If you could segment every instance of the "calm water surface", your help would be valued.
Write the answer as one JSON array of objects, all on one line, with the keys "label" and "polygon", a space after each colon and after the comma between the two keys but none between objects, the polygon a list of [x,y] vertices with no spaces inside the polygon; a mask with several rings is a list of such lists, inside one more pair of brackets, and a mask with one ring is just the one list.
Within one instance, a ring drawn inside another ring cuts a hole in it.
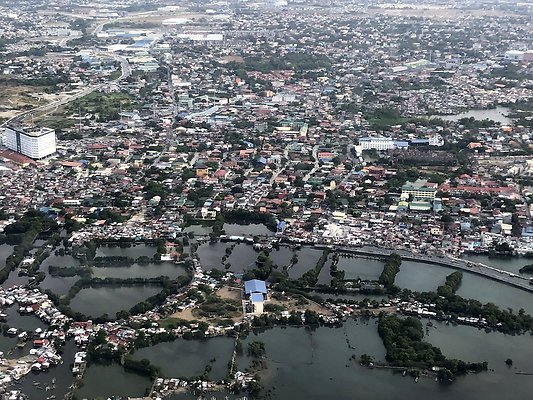
[{"label": "calm water surface", "polygon": [[444,284],[446,276],[454,272],[454,269],[449,268],[438,265],[429,264],[403,260],[400,267],[400,272],[396,275],[395,284],[401,288],[406,288],[415,291],[432,291],[436,290],[438,286]]},{"label": "calm water surface", "polygon": [[478,120],[483,120],[487,119],[504,124],[509,124],[513,121],[505,115],[510,113],[510,109],[505,107],[497,107],[493,109],[481,110],[471,110],[463,113],[452,115],[436,116],[446,121],[458,121],[459,119],[472,117]]},{"label": "calm water surface", "polygon": [[70,308],[75,312],[80,312],[85,315],[95,317],[107,314],[113,318],[117,311],[128,310],[138,303],[158,293],[162,290],[162,286],[152,285],[133,285],[131,286],[106,286],[83,288],[70,302]]},{"label": "calm water surface", "polygon": [[148,377],[127,371],[123,367],[116,363],[106,364],[95,364],[89,366],[84,375],[84,385],[76,391],[77,398],[86,398],[91,399],[100,398],[104,399],[113,396],[121,396],[142,397],[151,386],[151,382]]},{"label": "calm water surface", "polygon": [[345,257],[341,256],[338,261],[337,268],[340,270],[345,271],[345,279],[355,279],[359,278],[363,280],[377,280],[382,272],[384,265],[384,261],[374,259]]},{"label": "calm water surface", "polygon": [[103,257],[120,256],[133,258],[135,259],[142,256],[153,257],[156,253],[156,247],[145,244],[135,244],[130,247],[111,246],[103,245],[97,248],[96,255],[98,257]]},{"label": "calm water surface", "polygon": [[150,278],[162,276],[166,276],[173,279],[186,274],[186,270],[182,265],[169,262],[162,262],[160,263],[136,264],[136,263],[130,266],[122,267],[104,267],[92,268],[93,274],[94,277],[105,278],[120,278],[124,279],[131,278]]},{"label": "calm water surface", "polygon": [[212,369],[208,376],[212,379],[217,380],[227,377],[227,365],[230,360],[234,346],[234,339],[227,337],[216,337],[204,340],[190,340],[178,339],[172,342],[160,343],[156,345],[138,350],[133,354],[133,358],[139,360],[144,358],[148,359],[155,365],[161,367],[164,375],[168,377],[193,377],[202,375],[206,366],[211,365]]},{"label": "calm water surface", "polygon": [[223,226],[223,230],[225,231],[226,235],[247,236],[247,237],[256,235],[267,236],[272,236],[274,233],[268,229],[265,225],[261,224],[254,224],[242,225],[234,223],[231,224],[226,222]]}]

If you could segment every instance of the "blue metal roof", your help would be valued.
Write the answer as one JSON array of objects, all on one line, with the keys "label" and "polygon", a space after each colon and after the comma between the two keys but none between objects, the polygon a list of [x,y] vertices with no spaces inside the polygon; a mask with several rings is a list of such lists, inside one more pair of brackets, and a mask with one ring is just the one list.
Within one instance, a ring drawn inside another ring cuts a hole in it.
[{"label": "blue metal roof", "polygon": [[411,142],[413,144],[427,144],[429,143],[429,139],[412,139]]},{"label": "blue metal roof", "polygon": [[245,287],[245,294],[256,293],[261,293],[266,294],[267,292],[266,285],[265,281],[255,279],[253,280],[247,281],[244,283]]},{"label": "blue metal roof", "polygon": [[263,302],[264,300],[263,294],[259,293],[252,293],[250,297],[251,301],[254,302]]}]

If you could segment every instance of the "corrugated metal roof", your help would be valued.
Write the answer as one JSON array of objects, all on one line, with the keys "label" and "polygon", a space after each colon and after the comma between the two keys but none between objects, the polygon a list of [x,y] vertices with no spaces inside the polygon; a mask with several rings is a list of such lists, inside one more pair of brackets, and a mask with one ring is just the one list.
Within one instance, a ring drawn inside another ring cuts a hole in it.
[{"label": "corrugated metal roof", "polygon": [[262,293],[266,294],[267,292],[266,285],[265,281],[258,280],[254,279],[255,280],[246,281],[245,284],[245,294],[258,293]]}]

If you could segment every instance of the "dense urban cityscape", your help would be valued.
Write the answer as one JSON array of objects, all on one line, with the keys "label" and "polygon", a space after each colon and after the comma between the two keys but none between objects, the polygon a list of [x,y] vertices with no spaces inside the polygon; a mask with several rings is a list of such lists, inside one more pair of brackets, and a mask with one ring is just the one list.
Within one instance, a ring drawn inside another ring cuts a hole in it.
[{"label": "dense urban cityscape", "polygon": [[533,386],[533,3],[507,0],[397,1],[229,0],[117,0],[106,2],[82,0],[0,0],[0,399],[407,399],[529,399]]}]

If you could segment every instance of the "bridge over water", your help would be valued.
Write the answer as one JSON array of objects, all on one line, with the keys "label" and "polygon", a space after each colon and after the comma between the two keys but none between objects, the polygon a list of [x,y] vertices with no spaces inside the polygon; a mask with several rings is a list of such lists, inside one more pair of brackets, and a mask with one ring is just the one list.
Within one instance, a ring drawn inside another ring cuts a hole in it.
[{"label": "bridge over water", "polygon": [[495,268],[481,263],[471,262],[453,257],[440,257],[417,254],[403,250],[396,250],[376,248],[358,248],[338,246],[325,246],[317,245],[316,248],[325,249],[327,248],[336,250],[341,252],[373,257],[384,258],[393,253],[399,254],[403,260],[439,265],[479,275],[533,293],[533,285],[529,283],[529,279],[518,275],[511,272]]}]

